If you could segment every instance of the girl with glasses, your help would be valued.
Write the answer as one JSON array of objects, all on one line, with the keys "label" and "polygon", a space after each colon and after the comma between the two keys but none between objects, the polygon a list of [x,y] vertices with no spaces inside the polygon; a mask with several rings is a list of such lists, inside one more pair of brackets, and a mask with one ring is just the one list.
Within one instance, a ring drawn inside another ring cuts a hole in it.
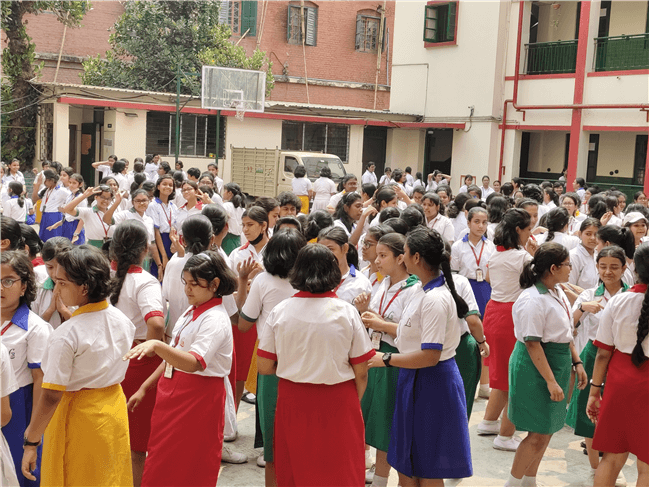
[{"label": "girl with glasses", "polygon": [[[90,187],[83,193],[72,200],[63,207],[63,212],[76,217],[80,217],[83,221],[88,244],[101,249],[105,241],[112,237],[114,229],[113,223],[107,224],[104,220],[104,215],[107,211],[114,197],[114,193],[111,187],[107,185],[101,185],[95,188]],[[85,198],[92,202],[91,197],[95,198],[92,208],[84,207],[78,206]]]}]

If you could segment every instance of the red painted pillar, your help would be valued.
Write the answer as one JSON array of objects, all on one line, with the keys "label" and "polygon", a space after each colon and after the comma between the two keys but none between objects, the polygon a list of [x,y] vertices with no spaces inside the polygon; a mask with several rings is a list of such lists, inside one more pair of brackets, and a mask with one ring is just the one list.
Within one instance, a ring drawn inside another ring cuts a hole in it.
[{"label": "red painted pillar", "polygon": [[648,155],[650,151],[650,145],[648,145],[646,155],[646,163],[644,181],[644,192],[647,197],[649,190],[649,176],[650,178],[648,159]]},{"label": "red painted pillar", "polygon": [[[581,5],[579,33],[577,52],[573,104],[583,104],[583,98],[586,72],[587,56],[587,49],[589,41],[589,26],[591,2],[588,0],[582,0]],[[582,128],[582,109],[573,109],[572,114],[569,152],[568,159],[567,190],[571,191],[573,182],[577,176],[577,168],[580,139]]]}]

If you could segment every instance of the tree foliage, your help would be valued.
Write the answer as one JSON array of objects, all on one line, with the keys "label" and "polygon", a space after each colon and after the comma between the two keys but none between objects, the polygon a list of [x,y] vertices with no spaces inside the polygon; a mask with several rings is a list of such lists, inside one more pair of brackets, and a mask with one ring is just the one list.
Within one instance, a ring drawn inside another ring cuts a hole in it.
[{"label": "tree foliage", "polygon": [[[201,74],[202,64],[267,71],[267,90],[271,91],[273,84],[271,65],[264,52],[256,50],[251,57],[247,57],[245,49],[230,42],[231,31],[228,25],[219,24],[219,2],[213,0],[205,1],[187,1],[130,1],[125,4],[125,12],[114,25],[114,30],[109,39],[112,49],[106,53],[106,58],[95,57],[84,62],[83,83],[90,85],[163,92],[176,92],[176,74],[179,67],[182,72]],[[199,95],[200,91],[200,76],[181,76],[181,93]]]},{"label": "tree foliage", "polygon": [[38,14],[46,11],[56,16],[59,21],[71,27],[79,25],[89,5],[86,1],[22,1],[0,2],[0,25],[7,37],[7,45],[2,52],[2,66],[3,76],[1,89],[2,111],[2,159],[6,161],[17,158],[30,167],[35,156],[36,138],[36,121],[38,110],[38,93],[30,83],[40,70],[40,66],[35,66],[35,45],[27,34],[24,16],[28,14]]}]

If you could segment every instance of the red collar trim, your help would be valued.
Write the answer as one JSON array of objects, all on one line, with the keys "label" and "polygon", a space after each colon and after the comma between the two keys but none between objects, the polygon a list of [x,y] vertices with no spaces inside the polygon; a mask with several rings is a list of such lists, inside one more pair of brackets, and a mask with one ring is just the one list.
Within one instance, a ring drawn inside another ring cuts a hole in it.
[{"label": "red collar trim", "polygon": [[[135,265],[131,265],[127,272],[128,273],[142,273],[143,271],[142,267]],[[111,268],[113,271],[117,271],[117,262],[115,261],[111,261]]]},{"label": "red collar trim", "polygon": [[499,245],[500,246],[496,246],[497,253],[498,252],[504,252],[508,250],[503,246]]},{"label": "red collar trim", "polygon": [[191,309],[192,315],[192,320],[196,320],[201,314],[210,309],[214,307],[222,304],[222,298],[215,297],[198,306]]},{"label": "red collar trim", "polygon": [[334,291],[330,291],[322,293],[313,293],[306,291],[301,291],[293,295],[293,297],[306,298],[338,298],[335,292]]},{"label": "red collar trim", "polygon": [[[197,208],[195,209],[202,210],[203,202],[202,200],[198,200],[197,198],[197,202],[193,208],[192,206],[192,209]],[[185,204],[180,207],[182,208],[187,208],[187,201]]]},{"label": "red collar trim", "polygon": [[627,291],[629,291],[635,293],[645,293],[648,289],[648,285],[646,284],[636,284]]},{"label": "red collar trim", "polygon": [[44,265],[44,261],[43,261],[42,257],[38,257],[33,260],[32,261],[33,268],[34,267],[41,265]]},{"label": "red collar trim", "polygon": [[243,250],[248,248],[250,244],[250,241],[246,242],[241,248]]}]

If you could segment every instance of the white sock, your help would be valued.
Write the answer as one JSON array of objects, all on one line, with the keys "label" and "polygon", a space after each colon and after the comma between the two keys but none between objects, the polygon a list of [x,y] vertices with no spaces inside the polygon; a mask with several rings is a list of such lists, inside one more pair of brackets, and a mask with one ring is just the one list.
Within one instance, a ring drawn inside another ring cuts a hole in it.
[{"label": "white sock", "polygon": [[524,475],[522,479],[521,486],[524,487],[535,487],[537,486],[536,481],[536,476],[528,476]]},{"label": "white sock", "polygon": [[384,477],[380,476],[375,473],[373,479],[371,486],[376,487],[387,487],[388,479],[388,477]]},{"label": "white sock", "polygon": [[484,419],[483,421],[482,419],[482,423],[489,425],[493,425],[498,423],[498,420],[488,420]]},{"label": "white sock", "polygon": [[498,438],[502,441],[506,441],[510,440],[513,436],[506,436],[498,435],[497,438]]},{"label": "white sock", "polygon": [[510,474],[509,477],[504,486],[507,487],[518,487],[522,486],[522,480],[516,478]]}]

